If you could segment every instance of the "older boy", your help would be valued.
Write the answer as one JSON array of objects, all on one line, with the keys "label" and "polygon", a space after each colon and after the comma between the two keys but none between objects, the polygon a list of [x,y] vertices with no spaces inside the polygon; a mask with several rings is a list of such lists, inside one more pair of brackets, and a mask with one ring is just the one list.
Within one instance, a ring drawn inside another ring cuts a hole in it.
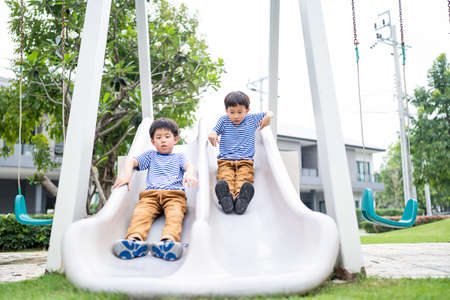
[{"label": "older boy", "polygon": [[[153,256],[167,260],[176,260],[182,255],[183,249],[180,239],[182,228],[182,222],[187,208],[184,185],[190,186],[198,183],[192,163],[187,162],[185,155],[181,153],[172,153],[174,146],[178,141],[178,126],[172,119],[161,118],[154,121],[150,128],[151,141],[157,150],[151,150],[127,160],[125,164],[125,174],[117,179],[113,188],[127,184],[130,191],[132,169],[144,170],[148,169],[146,189],[139,194],[140,198],[134,210],[125,239],[116,241],[113,246],[113,253],[123,260],[146,255],[149,250]],[[166,222],[159,242],[147,244],[146,240],[153,221],[161,214],[165,214]]]},{"label": "older boy", "polygon": [[229,93],[224,99],[226,114],[219,119],[217,124],[208,137],[211,144],[215,147],[219,142],[219,135],[221,136],[220,141],[220,153],[218,156],[218,172],[217,177],[218,181],[215,187],[216,196],[225,213],[230,213],[234,211],[238,214],[243,214],[254,195],[254,176],[253,159],[255,151],[255,131],[269,125],[272,117],[272,112],[267,112],[252,114],[248,114],[250,102],[249,98],[245,93],[238,91]]}]

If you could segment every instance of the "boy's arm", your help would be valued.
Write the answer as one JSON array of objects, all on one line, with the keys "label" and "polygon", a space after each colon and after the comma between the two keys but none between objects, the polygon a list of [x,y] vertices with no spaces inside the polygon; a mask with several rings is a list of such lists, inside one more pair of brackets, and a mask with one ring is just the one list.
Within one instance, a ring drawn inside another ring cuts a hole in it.
[{"label": "boy's arm", "polygon": [[183,179],[183,185],[187,185],[188,187],[195,186],[198,184],[198,181],[196,177],[195,178],[195,173],[196,171],[194,166],[189,162],[187,162],[184,166],[185,171]]},{"label": "boy's arm", "polygon": [[132,171],[133,169],[138,167],[140,165],[135,157],[131,158],[127,158],[125,162],[124,170],[124,174],[123,175],[118,177],[115,182],[112,188],[115,189],[113,188],[119,187],[126,184],[128,185],[128,190],[132,189],[131,188],[131,177]]},{"label": "boy's arm", "polygon": [[212,146],[216,147],[219,143],[219,137],[218,137],[222,132],[225,118],[224,116],[220,118],[219,119],[216,125],[209,135],[208,134],[208,139],[212,145]]},{"label": "boy's arm", "polygon": [[214,130],[208,135],[208,139],[211,144],[211,145],[215,147],[219,143],[219,139],[217,134],[215,130]]},{"label": "boy's arm", "polygon": [[272,118],[273,114],[271,111],[267,111],[265,115],[261,121],[260,120],[259,126],[259,130],[261,130],[265,127],[269,125]]}]

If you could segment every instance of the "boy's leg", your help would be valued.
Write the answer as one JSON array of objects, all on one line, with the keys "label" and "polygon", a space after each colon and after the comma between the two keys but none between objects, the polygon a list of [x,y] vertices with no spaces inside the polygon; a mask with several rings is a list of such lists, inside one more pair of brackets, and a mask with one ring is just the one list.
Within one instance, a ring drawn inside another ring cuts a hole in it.
[{"label": "boy's leg", "polygon": [[150,250],[153,256],[167,260],[175,260],[181,257],[183,251],[183,247],[180,241],[183,219],[187,209],[186,198],[184,191],[164,191],[161,200],[161,206],[163,207],[165,218],[165,225],[163,229],[160,242],[150,244]]},{"label": "boy's leg", "polygon": [[144,191],[140,193],[140,199],[135,207],[125,239],[115,241],[113,245],[113,253],[118,257],[124,259],[129,259],[137,257],[145,256],[149,251],[147,243],[145,241],[151,226],[154,220],[160,213],[161,209],[158,202],[158,196],[156,191]]},{"label": "boy's leg", "polygon": [[184,191],[164,191],[161,201],[161,205],[164,211],[165,219],[165,225],[162,232],[161,240],[167,239],[172,240],[179,242],[180,240],[182,228],[182,223],[187,209],[186,198]]},{"label": "boy's leg", "polygon": [[234,196],[235,192],[236,180],[236,169],[234,165],[236,161],[226,160],[218,160],[218,164],[217,179],[218,182],[223,180],[227,183],[231,194]]},{"label": "boy's leg", "polygon": [[127,239],[135,239],[140,240],[145,242],[152,224],[157,217],[162,214],[162,208],[159,202],[159,191],[155,190],[148,190],[140,193],[140,199],[136,205],[132,215],[128,231],[125,237]]},{"label": "boy's leg", "polygon": [[215,187],[215,192],[220,204],[222,207],[225,213],[231,213],[234,209],[234,200],[233,198],[235,186],[235,168],[233,161],[225,160],[218,160],[218,171],[217,175],[218,181]]},{"label": "boy's leg", "polygon": [[238,162],[236,177],[236,193],[235,212],[238,214],[243,214],[245,211],[254,194],[254,189],[253,185],[254,181],[254,169],[253,164],[255,163],[251,160],[242,160]]}]

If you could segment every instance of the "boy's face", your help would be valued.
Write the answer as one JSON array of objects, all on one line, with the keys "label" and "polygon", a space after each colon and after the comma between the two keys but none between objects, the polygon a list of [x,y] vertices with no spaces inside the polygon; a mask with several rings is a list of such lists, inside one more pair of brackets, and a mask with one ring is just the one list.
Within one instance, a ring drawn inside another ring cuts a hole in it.
[{"label": "boy's face", "polygon": [[152,143],[160,154],[168,154],[172,153],[174,146],[178,141],[179,140],[178,136],[175,137],[171,131],[167,129],[163,128],[160,128],[155,130],[153,138],[151,139]]},{"label": "boy's face", "polygon": [[239,105],[235,106],[228,106],[230,107],[226,108],[226,112],[231,122],[236,125],[240,124],[243,120],[248,112],[249,112],[249,108],[247,108],[243,105]]}]

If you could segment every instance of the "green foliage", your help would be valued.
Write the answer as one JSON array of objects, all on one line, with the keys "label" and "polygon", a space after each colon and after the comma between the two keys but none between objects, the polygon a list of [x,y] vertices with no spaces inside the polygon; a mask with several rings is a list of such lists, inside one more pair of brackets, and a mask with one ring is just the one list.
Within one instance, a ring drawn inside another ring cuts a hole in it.
[{"label": "green foliage", "polygon": [[[23,142],[29,142],[36,127],[41,126],[48,136],[41,136],[38,141],[39,153],[34,159],[39,171],[44,173],[53,166],[50,151],[44,149],[46,139],[50,138],[58,142],[62,141],[62,102],[64,102],[66,127],[70,109],[81,40],[81,33],[85,15],[86,1],[66,1],[65,46],[65,72],[62,76],[61,1],[25,1],[24,18],[23,108]],[[149,25],[153,107],[155,117],[168,117],[174,119],[182,129],[192,126],[200,96],[210,88],[217,89],[220,85],[220,78],[224,70],[222,58],[214,59],[210,57],[207,45],[198,32],[198,22],[195,16],[191,16],[184,5],[176,8],[166,0],[152,0],[150,4]],[[107,196],[115,176],[115,166],[118,156],[126,154],[131,144],[137,125],[142,121],[136,24],[134,1],[128,0],[112,0],[103,74],[100,94],[92,164],[97,167],[102,188]],[[19,66],[17,60],[13,65],[16,76],[9,87],[0,88],[0,119],[2,123],[0,130],[0,137],[4,142],[1,156],[11,155],[13,147],[18,138],[18,117]],[[8,0],[6,2],[11,11],[9,24],[11,36],[16,44],[15,52],[19,54],[19,22],[22,9],[18,1]],[[66,90],[62,91],[63,78],[66,83]],[[90,194],[96,193],[96,188]]]},{"label": "green foliage", "polygon": [[[238,299],[269,300],[279,299],[292,300],[303,300],[308,299],[325,300],[348,299],[380,300],[403,299],[415,300],[416,299],[447,299],[448,289],[450,282],[450,278],[434,278],[414,279],[410,278],[396,279],[389,279],[374,277],[363,278],[361,276],[355,282],[337,283],[330,280],[326,281],[319,287],[310,291],[305,294],[291,294],[287,295],[279,294],[268,296],[240,297]],[[100,292],[93,292],[84,290],[75,286],[62,274],[50,273],[42,276],[37,279],[6,283],[0,283],[1,294],[0,299],[43,299],[47,300],[52,299],[96,299],[123,300],[132,298],[123,294]],[[231,298],[217,297],[209,299],[229,299]],[[208,299],[204,297],[194,299]]]},{"label": "green foliage", "polygon": [[398,142],[389,147],[387,154],[383,159],[383,163],[377,176],[379,177],[379,180],[385,184],[385,190],[381,192],[377,192],[375,196],[376,202],[376,206],[379,208],[400,208],[404,207],[403,179],[402,174],[401,158],[400,143]]},{"label": "green foliage", "polygon": [[[48,249],[51,230],[51,225],[39,226],[31,226],[20,224],[12,213],[7,215],[0,215],[0,251],[13,251],[27,249]],[[52,218],[52,215],[37,215],[33,218],[44,218],[42,219]]]},{"label": "green foliage", "polygon": [[433,188],[432,195],[432,203],[434,207],[439,207],[440,211],[450,211],[450,153],[450,67],[445,54],[441,54],[433,63],[432,67],[428,73],[428,86],[415,89],[414,94],[410,101],[417,109],[417,117],[412,119],[411,138],[411,150],[413,159],[414,171],[414,181],[416,185],[421,186],[427,183]]}]

